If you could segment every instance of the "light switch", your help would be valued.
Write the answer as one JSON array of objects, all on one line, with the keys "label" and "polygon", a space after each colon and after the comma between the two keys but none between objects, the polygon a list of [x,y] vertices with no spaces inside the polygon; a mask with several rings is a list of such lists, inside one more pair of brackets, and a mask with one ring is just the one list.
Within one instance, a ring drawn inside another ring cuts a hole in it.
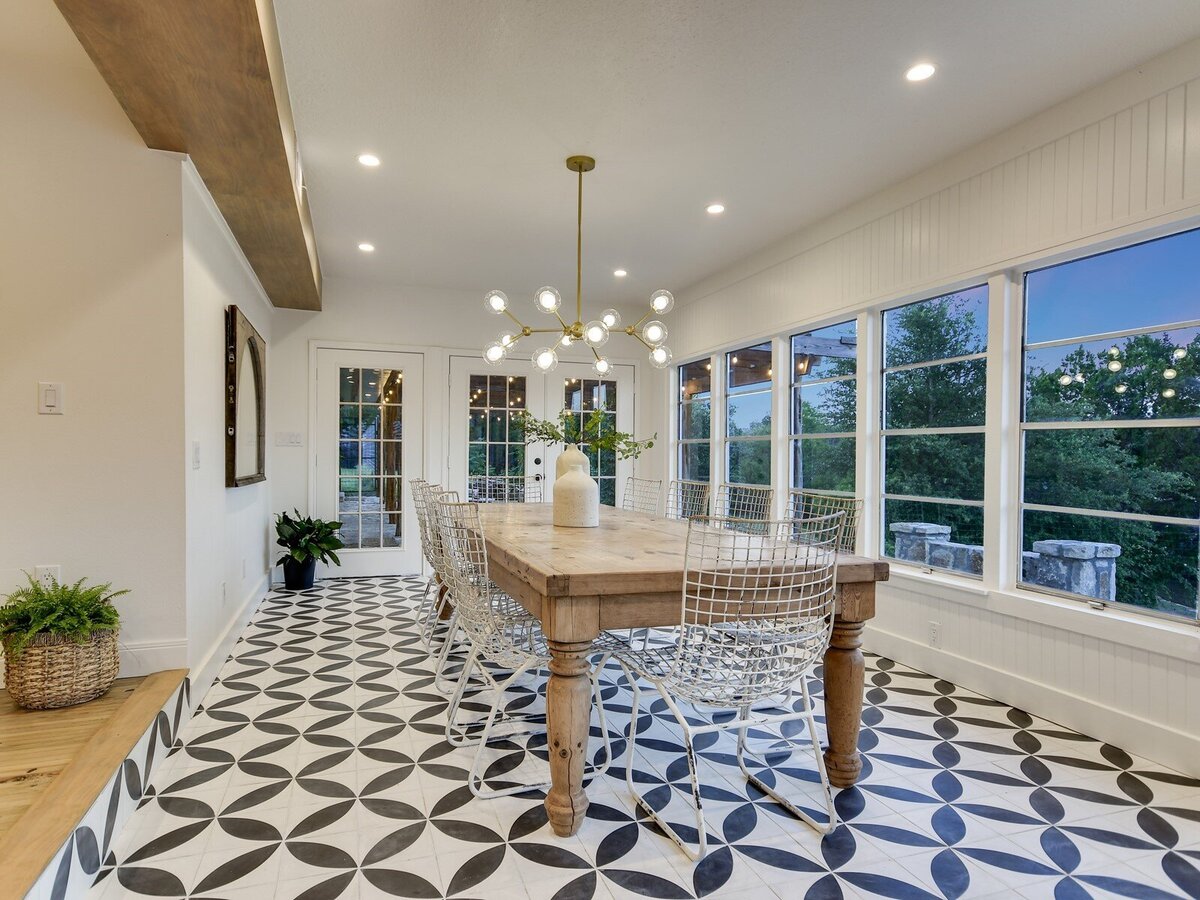
[{"label": "light switch", "polygon": [[201,465],[200,446],[200,441],[192,441],[192,469],[199,469]]},{"label": "light switch", "polygon": [[63,415],[64,399],[64,391],[62,383],[39,382],[38,387],[38,413],[45,415]]},{"label": "light switch", "polygon": [[303,447],[303,435],[299,432],[275,432],[275,445],[279,447]]}]

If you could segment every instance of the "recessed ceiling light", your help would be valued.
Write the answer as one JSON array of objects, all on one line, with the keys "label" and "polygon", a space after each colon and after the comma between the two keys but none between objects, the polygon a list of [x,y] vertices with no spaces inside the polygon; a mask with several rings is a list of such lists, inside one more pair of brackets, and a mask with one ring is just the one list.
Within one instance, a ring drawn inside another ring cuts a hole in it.
[{"label": "recessed ceiling light", "polygon": [[936,71],[936,67],[930,63],[918,63],[908,69],[905,76],[907,80],[914,82],[928,80]]},{"label": "recessed ceiling light", "polygon": [[627,273],[628,272],[624,269],[619,268],[613,271],[613,275],[618,278],[626,277]]},{"label": "recessed ceiling light", "polygon": [[706,207],[706,212],[712,215],[717,215],[724,212],[725,208],[723,204],[717,203],[712,203]]},{"label": "recessed ceiling light", "polygon": [[359,163],[366,167],[378,167],[381,161],[378,156],[368,153],[362,153],[357,158]]},{"label": "recessed ceiling light", "polygon": [[363,242],[358,244],[358,249],[365,253],[369,253],[374,252],[375,248],[373,244],[367,242]]}]

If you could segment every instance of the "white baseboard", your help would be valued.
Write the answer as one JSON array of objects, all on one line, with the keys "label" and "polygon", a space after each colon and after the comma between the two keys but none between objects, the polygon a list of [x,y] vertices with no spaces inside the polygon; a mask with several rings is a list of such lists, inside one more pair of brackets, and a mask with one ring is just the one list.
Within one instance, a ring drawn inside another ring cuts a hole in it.
[{"label": "white baseboard", "polygon": [[877,628],[868,623],[863,640],[864,648],[922,671],[933,673],[967,689],[1015,706],[1084,734],[1113,744],[1129,752],[1194,777],[1200,777],[1200,738],[1017,675]]},{"label": "white baseboard", "polygon": [[190,697],[193,708],[200,702],[207,692],[220,669],[227,659],[233,645],[269,589],[270,571],[263,574],[252,590],[242,598],[239,610],[233,617],[223,634],[215,641],[207,655],[193,669],[190,675],[191,683]]},{"label": "white baseboard", "polygon": [[168,641],[119,642],[120,662],[119,677],[145,676],[159,671],[171,669],[187,668],[187,643],[185,639]]}]

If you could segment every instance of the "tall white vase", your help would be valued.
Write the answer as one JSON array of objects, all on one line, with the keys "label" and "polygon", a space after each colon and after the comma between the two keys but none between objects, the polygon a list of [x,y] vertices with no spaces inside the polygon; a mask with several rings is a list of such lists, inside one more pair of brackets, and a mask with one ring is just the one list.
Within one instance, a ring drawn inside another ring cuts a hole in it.
[{"label": "tall white vase", "polygon": [[583,465],[575,463],[555,482],[553,500],[553,525],[565,527],[599,527],[599,492],[597,482],[589,476]]},{"label": "tall white vase", "polygon": [[577,444],[568,444],[557,459],[556,464],[556,480],[561,477],[574,465],[582,465],[585,473],[590,476],[590,462],[587,456],[580,451]]}]

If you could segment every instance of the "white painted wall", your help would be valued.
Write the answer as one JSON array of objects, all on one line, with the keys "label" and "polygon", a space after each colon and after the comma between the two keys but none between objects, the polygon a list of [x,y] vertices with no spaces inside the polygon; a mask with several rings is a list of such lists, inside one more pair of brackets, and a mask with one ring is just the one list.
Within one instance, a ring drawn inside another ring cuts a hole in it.
[{"label": "white painted wall", "polygon": [[[61,564],[64,578],[108,581],[133,593],[120,601],[125,672],[184,665],[184,428],[183,371],[179,361],[183,330],[180,162],[176,157],[147,150],[54,5],[36,0],[10,0],[4,7],[0,32],[0,449],[0,594],[14,587],[21,571],[44,563]],[[37,416],[34,394],[39,380],[65,384],[65,416]]]},{"label": "white painted wall", "polygon": [[[272,420],[268,444],[272,510],[308,509],[312,452],[310,431],[314,397],[310,357],[315,343],[336,343],[349,347],[412,350],[425,353],[425,448],[427,477],[445,480],[449,352],[476,354],[497,335],[509,320],[486,313],[481,300],[485,291],[458,291],[416,286],[386,286],[364,281],[328,277],[324,283],[323,310],[319,313],[277,309],[272,325],[268,394]],[[605,348],[612,361],[636,364],[636,433],[640,437],[658,430],[660,397],[665,376],[645,363],[633,339],[616,335]],[[274,432],[299,432],[305,436],[305,447],[274,447]],[[577,349],[561,354],[563,360],[591,361],[591,354]],[[638,475],[661,471],[661,460],[638,465]],[[537,324],[531,298],[519,314],[526,322]],[[533,337],[523,340],[520,356],[528,356],[538,345]]]},{"label": "white painted wall", "polygon": [[[993,325],[1019,321],[1019,292],[1005,296],[1003,272],[1036,262],[1041,264],[1200,223],[1200,41],[1194,41],[1048,111],[724,270],[679,294],[672,339],[677,362],[877,310],[903,299],[916,299],[993,278]],[[1001,565],[1001,549],[1015,560],[1012,536],[1001,527],[995,511],[1011,507],[1016,444],[1013,355],[1020,352],[1012,333],[995,339],[989,366],[989,563],[983,583],[895,567],[893,580],[880,588],[879,614],[867,631],[866,646],[1172,766],[1200,775],[1200,629],[1113,610],[1095,612],[1082,604],[1017,590],[1012,583],[1016,566]],[[860,379],[860,416],[878,420],[877,374]],[[879,472],[877,438],[860,439],[860,472]],[[868,510],[878,510],[878,484],[859,479]],[[928,622],[941,623],[941,647],[928,647]],[[660,465],[666,466],[670,450],[664,445]]]},{"label": "white painted wall", "polygon": [[[194,696],[202,697],[247,615],[266,591],[269,545],[273,543],[268,482],[229,489],[225,488],[225,313],[227,305],[237,305],[268,343],[268,371],[271,364],[271,305],[190,161],[182,163],[184,356],[183,363],[186,446],[186,590],[188,665],[192,670]],[[200,468],[193,468],[192,453],[199,443]]]}]

